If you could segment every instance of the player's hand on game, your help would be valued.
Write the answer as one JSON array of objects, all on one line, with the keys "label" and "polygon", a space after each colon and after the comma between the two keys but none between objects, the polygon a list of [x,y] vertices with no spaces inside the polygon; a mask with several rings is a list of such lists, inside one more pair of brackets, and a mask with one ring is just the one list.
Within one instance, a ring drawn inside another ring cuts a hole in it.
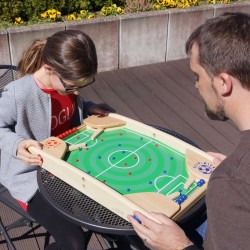
[{"label": "player's hand on game", "polygon": [[220,153],[212,152],[207,152],[208,154],[214,157],[213,162],[218,165],[224,160],[227,156]]},{"label": "player's hand on game", "polygon": [[183,249],[188,246],[193,245],[193,244],[187,237],[182,229],[172,220],[166,216],[162,214],[156,213],[150,213],[162,222],[162,224],[157,223],[143,215],[139,212],[135,211],[134,215],[142,222],[140,223],[131,216],[129,214],[128,219],[132,224],[139,237],[144,241],[145,245],[151,249],[156,250],[176,250]]},{"label": "player's hand on game", "polygon": [[115,110],[108,105],[104,103],[100,104],[96,104],[92,105],[88,108],[88,114],[91,115],[97,115],[106,116],[111,112],[115,112]]},{"label": "player's hand on game", "polygon": [[41,166],[42,164],[42,160],[40,156],[31,154],[28,149],[29,147],[33,146],[39,149],[42,149],[41,145],[36,141],[34,140],[28,139],[30,140],[24,140],[19,143],[17,150],[17,158],[21,160],[30,165],[37,166]]}]

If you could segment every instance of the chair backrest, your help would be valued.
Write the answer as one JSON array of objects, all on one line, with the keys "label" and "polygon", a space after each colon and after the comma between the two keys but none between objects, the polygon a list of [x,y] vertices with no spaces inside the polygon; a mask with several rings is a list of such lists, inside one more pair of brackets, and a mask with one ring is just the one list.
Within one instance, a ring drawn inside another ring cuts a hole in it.
[{"label": "chair backrest", "polygon": [[10,65],[0,65],[0,94],[5,86],[5,85],[12,81],[17,79],[17,75],[18,71],[16,66]]}]

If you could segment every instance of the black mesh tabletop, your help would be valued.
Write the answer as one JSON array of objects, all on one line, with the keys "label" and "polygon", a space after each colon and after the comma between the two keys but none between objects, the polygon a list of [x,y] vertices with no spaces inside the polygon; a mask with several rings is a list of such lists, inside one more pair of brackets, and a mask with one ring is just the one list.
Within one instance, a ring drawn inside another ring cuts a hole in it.
[{"label": "black mesh tabletop", "polygon": [[[131,224],[124,219],[112,212],[95,201],[58,178],[42,168],[38,172],[38,181],[39,189],[43,197],[54,207],[67,218],[76,223],[86,228],[97,232],[104,233],[122,235],[132,235],[136,234]],[[204,199],[202,199],[178,220],[180,223],[184,223],[195,216],[197,216],[197,212],[204,208]],[[197,147],[198,146],[188,139],[170,130],[157,127],[156,128],[175,136],[192,145]]]},{"label": "black mesh tabletop", "polygon": [[38,177],[39,189],[44,198],[58,210],[68,218],[72,220],[76,223],[88,229],[100,232],[107,233],[123,234],[127,234],[131,235],[135,233],[130,223],[101,205],[92,199],[82,193],[63,181],[56,177],[52,175],[47,171],[41,168],[38,172]]}]

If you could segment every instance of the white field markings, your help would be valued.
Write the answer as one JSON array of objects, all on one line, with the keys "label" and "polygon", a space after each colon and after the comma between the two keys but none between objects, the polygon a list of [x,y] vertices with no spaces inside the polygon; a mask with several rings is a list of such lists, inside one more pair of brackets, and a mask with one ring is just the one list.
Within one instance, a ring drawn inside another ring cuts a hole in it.
[{"label": "white field markings", "polygon": [[115,163],[117,164],[111,164],[108,168],[101,172],[97,175],[94,177],[96,178],[98,177],[109,170],[110,169],[117,166],[119,163],[127,158],[131,155],[135,153],[147,145],[152,142],[159,144],[165,147],[166,148],[170,149],[176,153],[177,154],[183,157],[183,154],[162,143],[150,138],[149,136],[146,136],[136,132],[128,129],[126,128],[122,128],[122,130],[127,131],[127,132],[135,134],[143,138],[145,138],[149,140],[149,141],[134,151],[131,151],[131,153],[117,162]]},{"label": "white field markings", "polygon": [[[163,175],[158,177],[157,177],[154,182],[154,185],[157,190],[158,190],[157,192],[159,193],[170,185],[176,181],[178,184],[174,186],[171,190],[166,193],[165,195],[168,195],[175,191],[175,190],[179,188],[180,189],[185,183],[186,182],[178,181],[179,178],[187,180],[187,178],[186,177],[182,175],[178,175],[174,177],[169,175]],[[172,179],[172,180],[162,187],[160,188],[157,187],[157,183],[158,179],[162,178],[166,178],[164,177],[168,177]],[[185,194],[186,195],[187,195],[198,186],[197,185],[196,183],[192,185]]]},{"label": "white field markings", "polygon": [[[181,175],[179,175],[175,177],[167,175],[163,175],[174,179],[169,183],[166,184],[163,188],[159,189],[157,188],[156,183],[158,178],[160,178],[160,176],[155,179],[154,184],[155,187],[158,191],[158,193],[162,191],[162,190],[173,182],[178,178],[181,177],[187,180],[187,178],[185,176]],[[152,141],[172,151],[176,154],[177,154],[182,157],[184,157],[184,155],[178,151],[163,143],[157,140],[155,140],[153,139]],[[194,190],[197,186],[196,181],[194,184],[190,186],[188,190],[185,194],[186,195],[187,195]],[[127,131],[143,137],[145,138],[149,138],[148,136],[142,135],[141,134],[134,131],[132,131],[126,128],[122,128]],[[185,183],[181,182],[171,190],[165,195],[171,194],[172,191]]]},{"label": "white field markings", "polygon": [[[157,143],[157,144],[162,146],[166,148],[171,150],[172,151],[176,154],[180,155],[180,156],[184,157],[184,155],[180,152],[165,144],[157,140],[152,139],[153,142]],[[122,129],[135,134],[148,139],[151,137],[144,135],[143,135],[134,131],[130,130],[126,128],[124,128]]]},{"label": "white field markings", "polygon": [[118,161],[119,162],[116,162],[116,164],[113,164],[109,167],[103,171],[99,173],[99,174],[95,176],[95,178],[99,177],[101,175],[106,172],[110,169],[117,166],[117,165],[118,164],[133,154],[134,154],[141,149],[153,141],[151,140],[149,140],[149,141],[137,149],[133,151],[131,151],[131,153],[126,156]]},{"label": "white field markings", "polygon": [[[151,139],[147,136],[141,134],[130,130],[125,128],[122,129],[124,130],[142,137],[148,139],[149,141],[137,149],[133,151],[129,154],[114,164],[111,163],[111,164],[108,168],[101,172],[97,175],[94,177],[96,178],[98,177],[109,170],[110,169],[114,167],[117,167],[118,164],[133,154],[134,154],[141,149],[147,145],[152,142],[159,144],[166,148],[171,150],[183,157],[183,156],[184,155],[163,143],[160,142],[153,139]],[[86,130],[83,131],[78,134],[84,135],[84,137],[80,139],[73,143],[69,142],[74,138],[69,138],[68,140],[64,140],[68,143],[72,145],[77,144],[84,142],[87,143],[88,141],[92,141],[91,139],[84,141],[85,139],[89,137],[90,138],[92,133],[90,131]],[[160,189],[159,189],[156,184],[157,180],[162,176],[157,177],[154,182],[154,185],[156,189],[160,192],[177,179],[177,178],[182,177],[186,179],[188,179],[187,178],[181,175],[179,175],[175,177],[167,175],[164,175],[164,177],[169,177],[173,179],[172,181],[168,183]],[[179,186],[184,184],[185,183],[181,182],[170,191],[165,195],[167,195],[171,193],[171,192]],[[186,194],[187,194],[192,191],[197,185],[195,185],[195,187],[191,188]],[[97,140],[95,140],[96,142],[93,146],[97,143]]]},{"label": "white field markings", "polygon": [[[91,138],[90,138],[92,134],[91,131],[85,130],[82,131],[76,135],[74,135],[76,137],[72,137],[68,138],[65,142],[71,145],[79,144],[82,143],[86,143],[86,144],[90,141],[92,144],[89,146],[87,147],[93,147],[96,143],[97,145],[97,139],[93,140],[96,142],[94,144],[92,139],[91,141]],[[79,135],[84,135],[82,136],[84,137],[78,140],[73,143],[71,143],[71,141],[76,139],[74,138],[77,137]],[[87,141],[86,138],[89,138]]]}]

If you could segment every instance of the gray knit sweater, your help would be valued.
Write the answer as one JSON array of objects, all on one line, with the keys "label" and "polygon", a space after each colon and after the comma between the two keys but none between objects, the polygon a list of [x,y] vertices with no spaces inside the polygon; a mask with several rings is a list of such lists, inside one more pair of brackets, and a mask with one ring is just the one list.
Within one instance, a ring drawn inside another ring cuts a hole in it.
[{"label": "gray knit sweater", "polygon": [[[27,75],[19,79],[8,84],[5,88],[0,99],[0,149],[1,153],[0,164],[0,183],[1,183],[8,188],[14,198],[27,203],[33,196],[38,189],[37,178],[36,176],[38,167],[30,166],[19,160],[16,156],[17,147],[20,142],[25,139],[33,139],[39,141],[41,141],[50,136],[51,128],[51,101],[50,96],[42,91],[36,84],[32,75]],[[83,118],[87,116],[87,108],[94,103],[88,102],[84,102],[78,95],[77,98],[76,107],[72,125],[77,126],[81,124],[83,120]]]}]

